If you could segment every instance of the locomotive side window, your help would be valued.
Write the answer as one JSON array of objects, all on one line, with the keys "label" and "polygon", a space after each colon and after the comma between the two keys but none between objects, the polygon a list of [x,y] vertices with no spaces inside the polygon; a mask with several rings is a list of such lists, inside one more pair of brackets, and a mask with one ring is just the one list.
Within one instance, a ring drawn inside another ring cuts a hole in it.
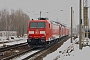
[{"label": "locomotive side window", "polygon": [[30,28],[45,28],[46,24],[45,22],[30,22]]},{"label": "locomotive side window", "polygon": [[50,25],[49,23],[49,27],[50,29]]}]

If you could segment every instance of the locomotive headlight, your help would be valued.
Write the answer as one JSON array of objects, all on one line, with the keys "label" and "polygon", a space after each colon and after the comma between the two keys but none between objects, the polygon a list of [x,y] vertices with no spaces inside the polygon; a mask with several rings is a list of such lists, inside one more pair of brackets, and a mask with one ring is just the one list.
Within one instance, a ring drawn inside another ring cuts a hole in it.
[{"label": "locomotive headlight", "polygon": [[40,31],[40,34],[46,34],[45,31]]},{"label": "locomotive headlight", "polygon": [[34,31],[29,31],[29,34],[34,34]]}]

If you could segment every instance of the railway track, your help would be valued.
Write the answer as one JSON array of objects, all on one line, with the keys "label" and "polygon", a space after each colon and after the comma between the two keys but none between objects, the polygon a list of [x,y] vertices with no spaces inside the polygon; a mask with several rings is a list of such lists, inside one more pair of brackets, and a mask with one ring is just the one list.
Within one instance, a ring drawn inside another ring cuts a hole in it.
[{"label": "railway track", "polygon": [[17,44],[4,47],[0,48],[0,52],[7,51],[7,50],[16,48],[22,46],[27,45],[27,43],[20,43],[22,44]]},{"label": "railway track", "polygon": [[18,44],[14,45],[1,48],[0,49],[0,59],[3,59],[12,55],[14,55],[22,52],[26,50],[27,49],[28,51],[29,48],[27,43],[20,43],[22,44]]},{"label": "railway track", "polygon": [[[6,57],[0,60],[10,60],[10,59],[14,60],[18,60],[18,59],[22,60],[26,60],[41,52],[47,49],[48,48],[41,48],[40,50],[30,49],[27,50],[17,54],[9,56],[10,57]],[[24,58],[25,57],[21,58],[21,56],[23,56],[27,55],[28,54],[28,56],[27,56]],[[49,46],[48,45],[48,47],[49,47]],[[33,52],[33,53],[32,54],[32,52]]]},{"label": "railway track", "polygon": [[43,58],[44,57],[48,54],[54,51],[58,48],[66,41],[67,41],[67,39],[71,38],[69,37],[64,38],[66,39],[62,39],[59,43],[55,42],[57,43],[53,43],[49,46],[45,48],[44,48],[41,50],[23,59],[24,60],[42,60]]},{"label": "railway track", "polygon": [[52,43],[52,46],[49,47],[45,50],[44,50],[36,55],[35,55],[30,59],[33,60],[43,60],[44,57],[50,53],[54,52],[56,50],[62,45],[63,45],[64,42],[68,40],[67,39],[71,38],[69,37],[67,37],[63,39],[59,42],[53,45]]},{"label": "railway track", "polygon": [[[8,49],[8,51],[6,51],[6,54],[9,56],[5,56],[5,52],[1,52],[4,53],[4,55],[3,56],[0,56],[1,60],[10,60],[11,58],[12,60],[16,60],[22,56],[25,56],[24,58],[21,58],[22,60],[27,60],[30,59],[33,60],[34,59],[34,60],[41,60],[43,57],[45,57],[46,55],[56,50],[57,48],[59,48],[67,39],[71,37],[66,37],[65,39],[63,39],[59,43],[56,42],[55,43],[53,43],[51,45],[49,45],[46,48],[43,48],[37,51],[36,50],[31,49],[26,45],[27,47],[25,47],[23,46],[23,48],[21,48],[22,46],[18,47],[17,49]],[[10,53],[7,53],[7,52],[11,52],[11,55],[8,55],[8,54],[10,54]],[[10,51],[14,51],[14,53]],[[34,52],[31,54],[31,52]],[[28,55],[28,56],[25,56],[25,55]],[[17,51],[15,52],[15,51]],[[19,50],[20,49],[20,50]],[[35,51],[35,52],[34,51]],[[29,54],[30,53],[30,54]]]}]

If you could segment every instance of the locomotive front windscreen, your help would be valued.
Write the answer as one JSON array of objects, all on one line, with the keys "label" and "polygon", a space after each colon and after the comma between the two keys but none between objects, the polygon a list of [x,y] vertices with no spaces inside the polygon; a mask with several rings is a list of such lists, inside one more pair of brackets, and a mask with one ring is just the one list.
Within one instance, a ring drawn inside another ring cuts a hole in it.
[{"label": "locomotive front windscreen", "polygon": [[45,22],[30,22],[30,28],[45,28],[46,24]]}]

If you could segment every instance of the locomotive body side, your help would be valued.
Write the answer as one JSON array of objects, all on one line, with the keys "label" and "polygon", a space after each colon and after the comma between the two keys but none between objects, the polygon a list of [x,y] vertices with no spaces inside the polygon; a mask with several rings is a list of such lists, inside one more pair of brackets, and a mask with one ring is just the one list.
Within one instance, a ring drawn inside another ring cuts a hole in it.
[{"label": "locomotive body side", "polygon": [[51,39],[53,40],[59,38],[60,38],[61,34],[60,36],[61,32],[61,28],[59,24],[55,23],[51,23],[52,27],[51,29],[52,31],[52,38]]}]

